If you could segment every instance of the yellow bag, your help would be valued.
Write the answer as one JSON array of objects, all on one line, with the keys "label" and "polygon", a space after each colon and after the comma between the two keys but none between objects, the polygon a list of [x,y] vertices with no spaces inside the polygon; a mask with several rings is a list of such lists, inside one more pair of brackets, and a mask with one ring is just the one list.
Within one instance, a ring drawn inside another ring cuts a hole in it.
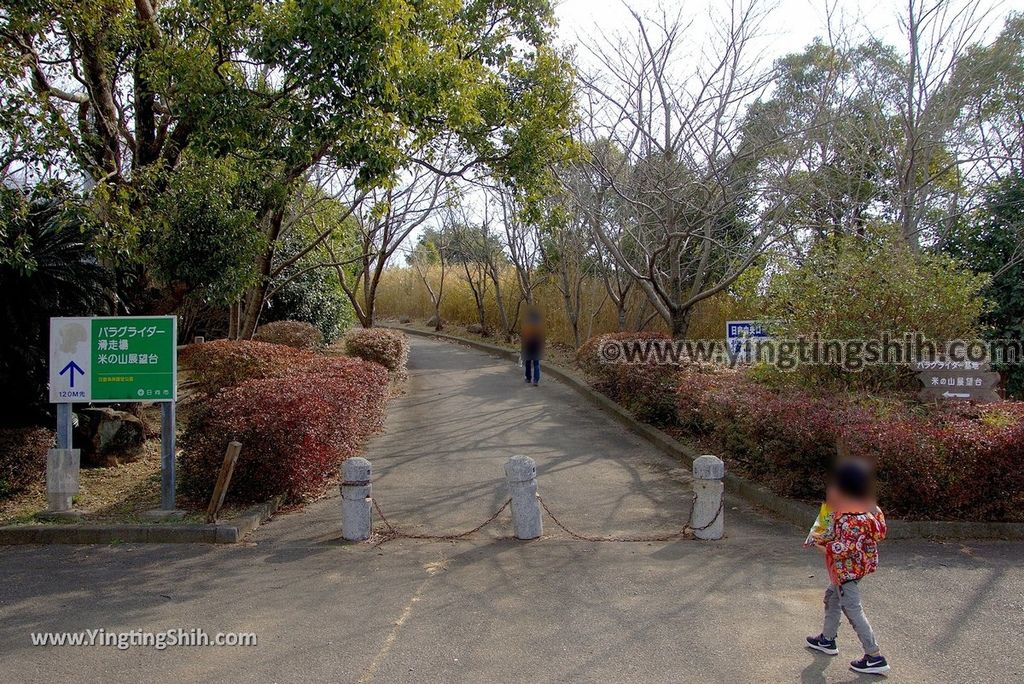
[{"label": "yellow bag", "polygon": [[808,546],[813,544],[831,530],[834,522],[834,513],[830,508],[827,503],[822,503],[817,517],[808,534],[804,544]]}]

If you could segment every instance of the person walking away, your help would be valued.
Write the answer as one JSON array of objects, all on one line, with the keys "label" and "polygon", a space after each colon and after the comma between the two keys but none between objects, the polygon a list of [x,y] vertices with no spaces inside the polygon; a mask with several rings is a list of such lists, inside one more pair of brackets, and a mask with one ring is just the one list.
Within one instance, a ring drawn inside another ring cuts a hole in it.
[{"label": "person walking away", "polygon": [[527,311],[525,321],[521,330],[521,353],[525,375],[525,382],[537,387],[540,377],[540,365],[544,342],[544,336],[541,316],[537,309],[532,308]]}]

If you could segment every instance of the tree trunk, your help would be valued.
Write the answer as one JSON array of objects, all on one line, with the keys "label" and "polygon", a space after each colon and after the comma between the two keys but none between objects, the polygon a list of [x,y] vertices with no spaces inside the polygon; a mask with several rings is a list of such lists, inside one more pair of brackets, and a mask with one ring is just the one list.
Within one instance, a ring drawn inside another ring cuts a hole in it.
[{"label": "tree trunk", "polygon": [[270,284],[271,273],[278,239],[280,237],[286,209],[286,202],[282,202],[279,206],[273,208],[265,218],[264,234],[267,238],[267,247],[258,259],[257,266],[259,281],[245,293],[243,300],[242,316],[238,333],[240,339],[250,339],[257,328]]},{"label": "tree trunk", "polygon": [[692,308],[681,309],[683,310],[675,309],[671,310],[671,332],[673,339],[685,339],[687,334]]},{"label": "tree trunk", "polygon": [[364,315],[361,323],[364,328],[372,328],[374,324],[374,313],[375,303],[372,299],[366,303],[364,310]]},{"label": "tree trunk", "polygon": [[486,315],[485,304],[482,290],[478,291],[476,288],[472,288],[477,311],[479,324],[484,335],[488,332],[488,328],[486,320]]},{"label": "tree trunk", "polygon": [[511,328],[502,294],[499,275],[495,267],[489,267],[489,273],[495,288],[495,298],[503,331],[503,335],[506,342],[510,342],[512,338],[511,335]]},{"label": "tree trunk", "polygon": [[239,322],[238,318],[239,308],[239,304],[237,301],[230,304],[228,310],[229,321],[228,330],[228,339],[233,340],[238,339],[238,334]]},{"label": "tree trunk", "polygon": [[258,326],[267,291],[267,284],[266,281],[252,288],[246,293],[241,313],[238,331],[238,339],[251,339]]}]

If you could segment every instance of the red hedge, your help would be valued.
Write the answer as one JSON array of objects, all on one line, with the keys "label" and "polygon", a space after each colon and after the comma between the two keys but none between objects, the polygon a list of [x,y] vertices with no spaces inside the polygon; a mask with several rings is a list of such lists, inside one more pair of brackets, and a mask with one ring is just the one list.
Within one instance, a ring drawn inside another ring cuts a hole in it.
[{"label": "red hedge", "polygon": [[371,328],[369,329],[355,329],[348,334],[345,340],[345,349],[349,355],[381,364],[391,372],[400,376],[405,373],[408,360],[409,351],[407,338],[403,332],[384,328]]},{"label": "red hedge", "polygon": [[577,351],[577,364],[592,380],[594,387],[630,411],[637,419],[659,426],[673,425],[676,420],[675,394],[676,386],[675,377],[679,369],[678,365],[656,363],[654,354],[649,355],[650,363],[606,363],[601,354],[602,346],[609,342],[642,342],[650,340],[670,340],[671,338],[661,333],[651,332],[627,332],[598,335],[589,339]]},{"label": "red hedge", "polygon": [[737,468],[779,494],[813,501],[821,498],[838,436],[844,436],[854,454],[877,460],[879,471],[879,492],[882,508],[897,516],[937,519],[1024,520],[1024,402],[1002,402],[984,407],[958,406],[925,407],[910,400],[892,399],[871,404],[851,395],[818,396],[800,389],[769,389],[736,372],[704,373],[682,372],[677,397],[680,424],[689,434],[710,437]]},{"label": "red hedge", "polygon": [[382,366],[356,359],[315,357],[304,364],[301,371],[285,372],[277,377],[249,380],[213,396],[191,416],[182,439],[181,492],[187,498],[201,504],[210,499],[227,443],[235,439],[243,444],[226,500],[233,503],[260,502],[281,493],[294,502],[321,493],[344,459],[356,454],[367,437],[382,427],[388,390],[388,374]]},{"label": "red hedge", "polygon": [[200,392],[209,395],[247,380],[272,377],[317,358],[312,352],[283,345],[254,341],[239,341],[220,340],[198,344],[188,345],[179,353],[179,365],[190,372]]},{"label": "red hedge", "polygon": [[259,327],[253,336],[255,341],[284,345],[300,349],[316,350],[323,345],[323,334],[314,324],[302,321],[283,320],[268,323]]}]

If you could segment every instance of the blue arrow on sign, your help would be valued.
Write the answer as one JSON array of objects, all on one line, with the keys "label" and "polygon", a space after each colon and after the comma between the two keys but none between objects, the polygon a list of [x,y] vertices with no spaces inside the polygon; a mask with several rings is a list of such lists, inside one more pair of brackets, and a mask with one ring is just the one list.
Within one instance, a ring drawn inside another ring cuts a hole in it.
[{"label": "blue arrow on sign", "polygon": [[70,387],[74,389],[75,383],[75,372],[81,373],[84,377],[85,371],[81,368],[72,360],[64,368],[59,371],[59,375],[69,374]]}]

